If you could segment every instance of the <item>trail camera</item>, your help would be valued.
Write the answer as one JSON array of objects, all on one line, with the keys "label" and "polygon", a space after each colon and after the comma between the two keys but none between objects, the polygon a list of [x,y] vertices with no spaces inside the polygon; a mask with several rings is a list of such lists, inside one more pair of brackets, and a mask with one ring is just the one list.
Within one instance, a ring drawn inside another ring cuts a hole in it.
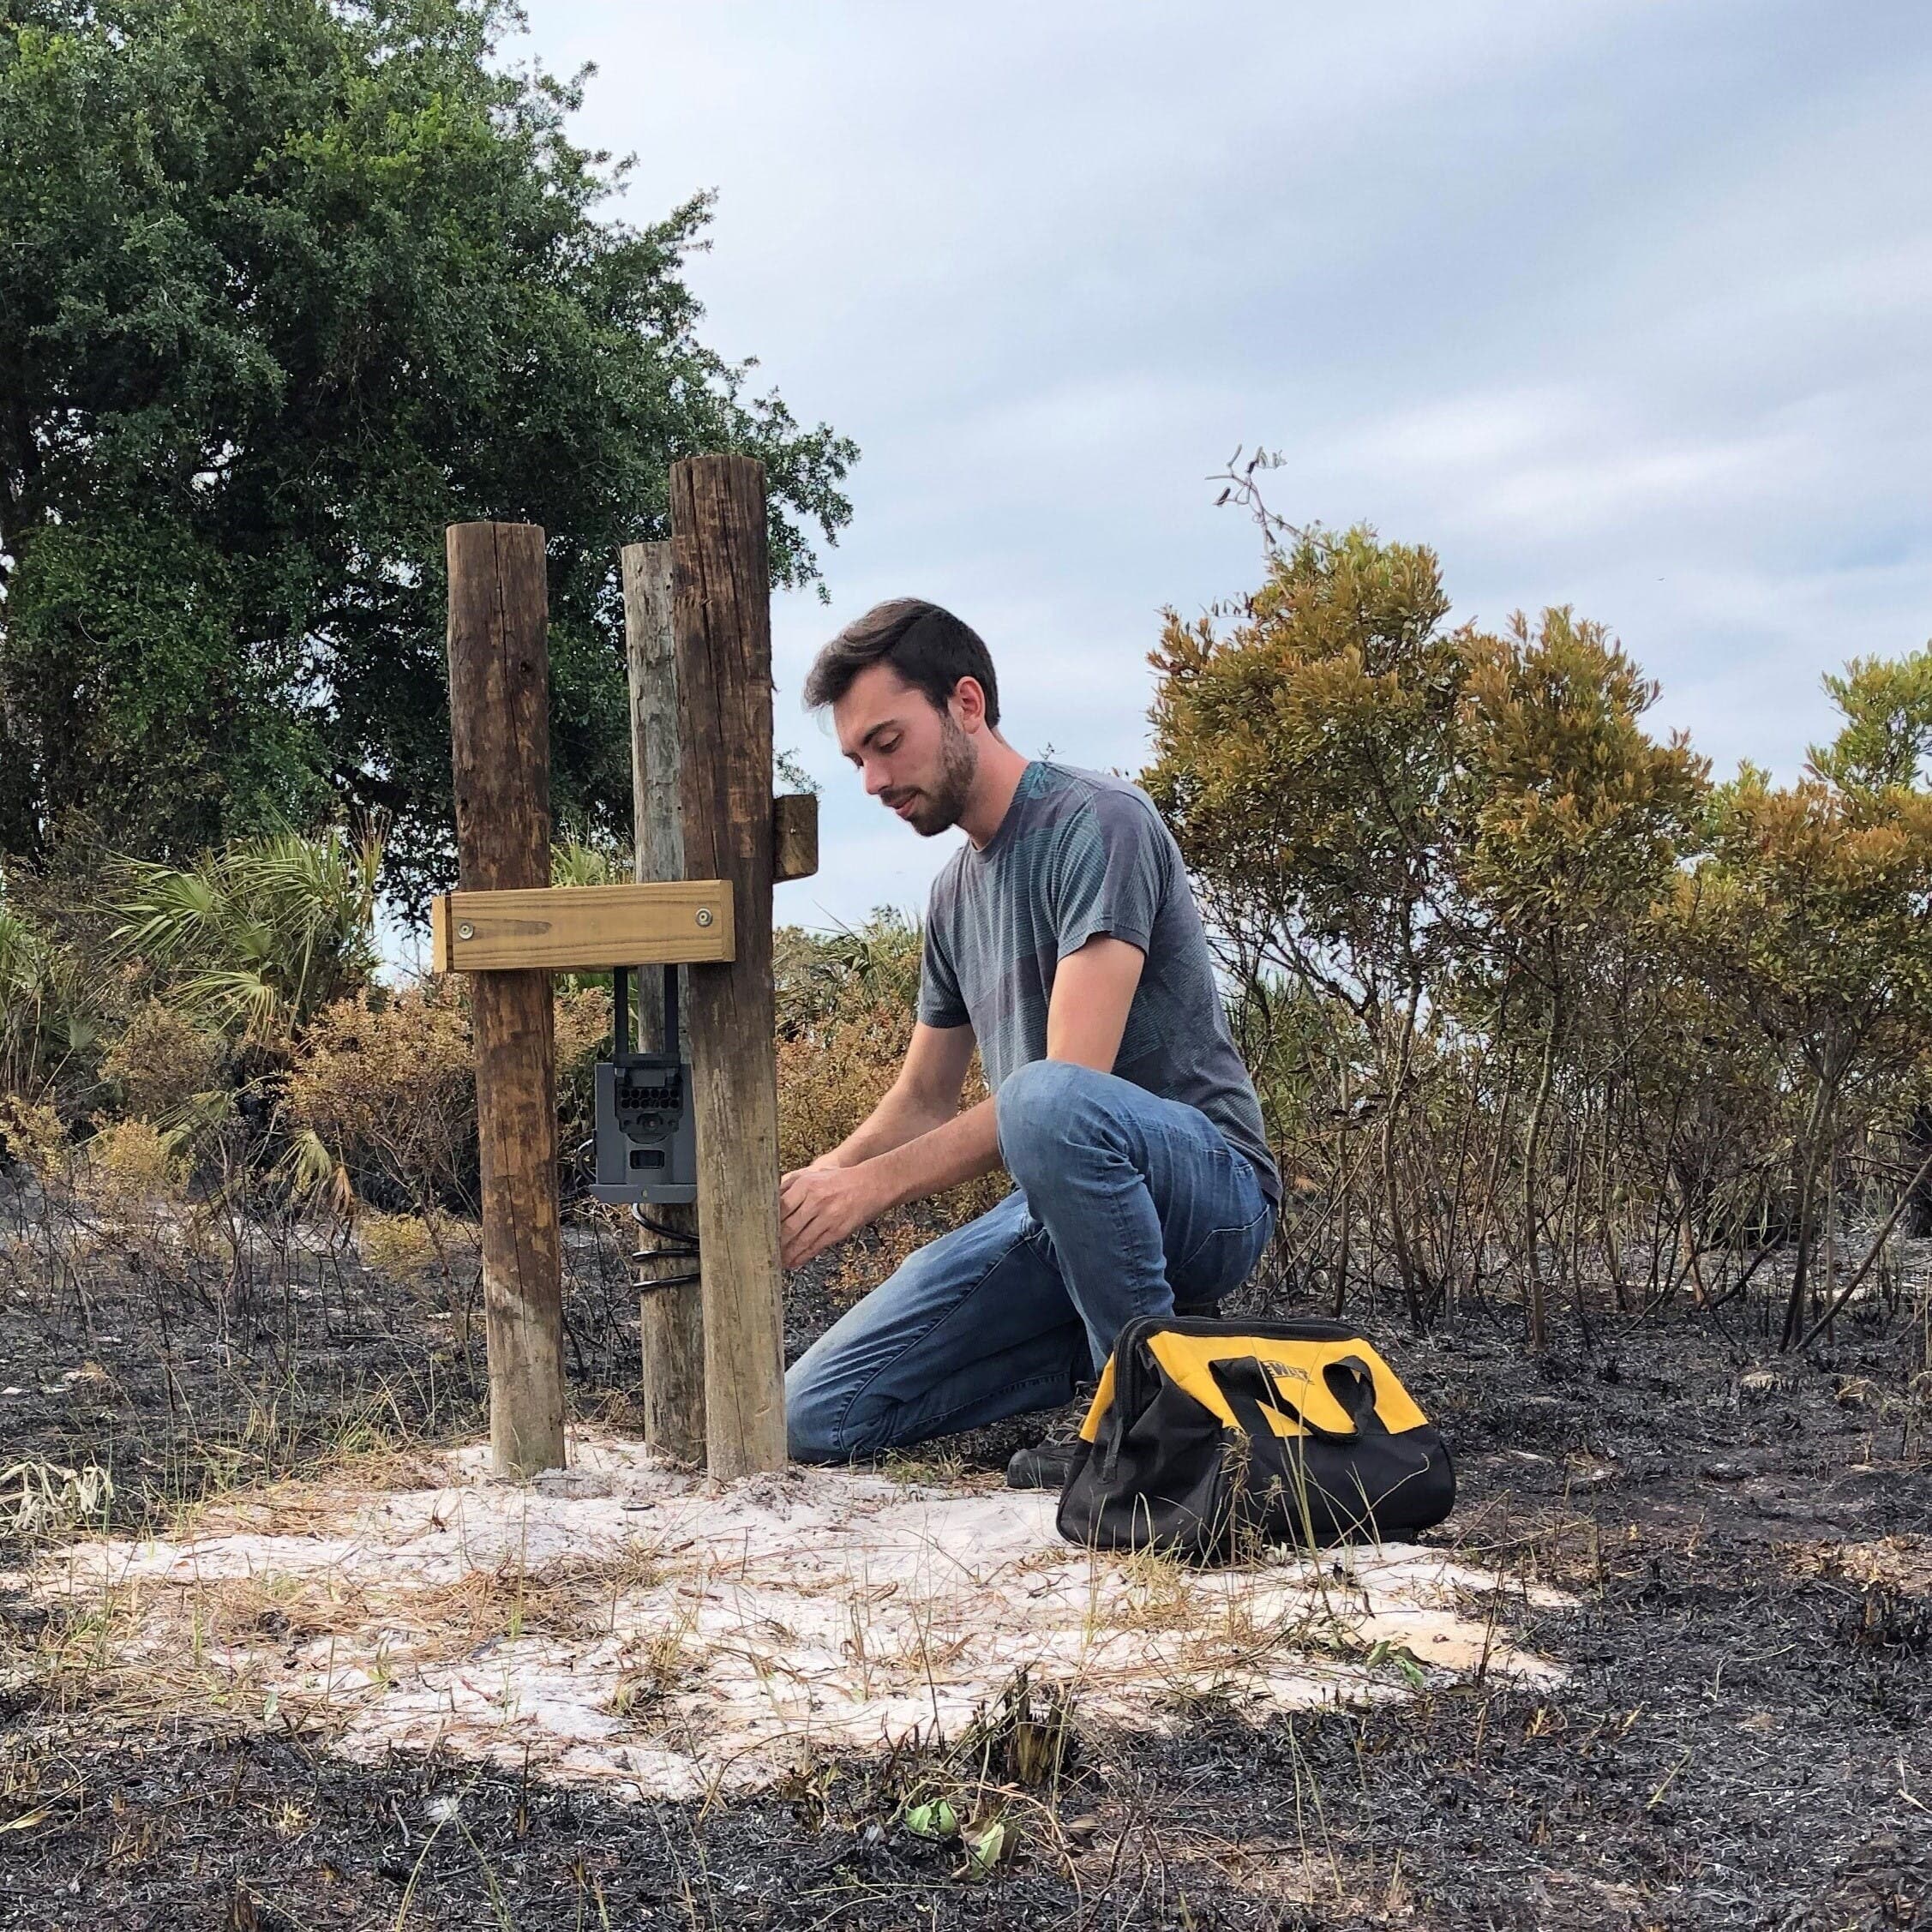
[{"label": "trail camera", "polygon": [[690,1067],[679,1058],[678,968],[665,966],[663,1051],[633,1051],[630,973],[623,968],[614,970],[614,1054],[595,1066],[595,1179],[591,1192],[599,1201],[611,1205],[692,1203],[696,1198],[696,1151]]}]

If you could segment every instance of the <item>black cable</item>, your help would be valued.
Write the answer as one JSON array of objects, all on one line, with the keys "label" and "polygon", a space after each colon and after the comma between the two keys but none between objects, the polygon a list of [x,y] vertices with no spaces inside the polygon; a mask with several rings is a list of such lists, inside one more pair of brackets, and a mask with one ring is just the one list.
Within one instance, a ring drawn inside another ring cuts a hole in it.
[{"label": "black cable", "polygon": [[[633,1264],[647,1261],[699,1262],[699,1245],[696,1233],[672,1227],[645,1213],[643,1203],[630,1203],[630,1215],[641,1228],[668,1245],[653,1249],[640,1248],[633,1252]],[[657,1277],[647,1281],[634,1281],[633,1286],[641,1292],[698,1284],[702,1277],[696,1268],[687,1273]]]}]

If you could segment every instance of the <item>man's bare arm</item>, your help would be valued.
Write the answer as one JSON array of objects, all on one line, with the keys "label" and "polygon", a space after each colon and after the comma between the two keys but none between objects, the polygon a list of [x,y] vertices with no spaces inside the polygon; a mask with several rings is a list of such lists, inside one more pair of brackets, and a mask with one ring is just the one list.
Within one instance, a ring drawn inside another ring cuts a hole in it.
[{"label": "man's bare arm", "polygon": [[1144,965],[1144,955],[1137,945],[1103,934],[1092,939],[1059,962],[1049,1004],[1047,1033],[1047,1057],[1111,1072],[1119,1056],[1128,1015]]},{"label": "man's bare arm", "polygon": [[[785,1176],[781,1193],[783,1265],[795,1267],[895,1206],[930,1196],[991,1171],[1000,1164],[993,1100],[990,1098],[876,1153],[852,1152],[879,1121],[882,1132],[913,1116],[903,1102],[888,1115],[886,1101],[837,1150],[837,1173],[819,1165]],[[1048,1008],[1047,1057],[1111,1071],[1144,961],[1138,947],[1102,935],[1059,962]],[[962,1058],[951,1091],[954,1109],[967,1061]],[[922,1032],[945,1041],[950,1034],[918,1027],[914,1046]],[[970,1034],[964,1029],[950,1030],[964,1035],[969,1059]],[[914,1060],[909,1050],[902,1083]]]},{"label": "man's bare arm", "polygon": [[864,1122],[835,1148],[819,1155],[810,1166],[814,1168],[853,1167],[931,1131],[955,1118],[975,1041],[970,1027],[941,1029],[917,1023],[897,1077]]}]

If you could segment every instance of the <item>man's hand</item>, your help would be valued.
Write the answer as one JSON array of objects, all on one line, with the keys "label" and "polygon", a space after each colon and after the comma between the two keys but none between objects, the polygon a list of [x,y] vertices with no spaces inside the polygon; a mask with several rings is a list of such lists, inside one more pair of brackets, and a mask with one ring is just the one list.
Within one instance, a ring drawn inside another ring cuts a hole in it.
[{"label": "man's hand", "polygon": [[[862,1128],[809,1167],[786,1173],[781,1183],[781,1257],[786,1269],[797,1268],[895,1206],[931,1196],[993,1170],[999,1164],[995,1102],[990,1096],[961,1114],[953,1112],[974,1045],[969,1028],[943,1029],[918,1024],[900,1080]],[[1144,962],[1137,946],[1110,936],[1097,936],[1059,962],[1047,1016],[1047,1057],[1111,1071]]]},{"label": "man's hand", "polygon": [[864,1164],[850,1167],[814,1165],[784,1174],[781,1186],[781,1260],[787,1269],[801,1266],[827,1248],[872,1221],[890,1203],[881,1193]]}]

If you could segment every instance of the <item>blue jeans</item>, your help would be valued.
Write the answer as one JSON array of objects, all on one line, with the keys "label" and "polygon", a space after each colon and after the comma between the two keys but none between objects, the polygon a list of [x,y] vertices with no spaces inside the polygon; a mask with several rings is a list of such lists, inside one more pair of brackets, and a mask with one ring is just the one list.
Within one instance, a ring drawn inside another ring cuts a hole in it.
[{"label": "blue jeans", "polygon": [[1131,1319],[1215,1302],[1245,1280],[1269,1243],[1275,1216],[1251,1165],[1198,1109],[1160,1097],[1116,1077],[1070,1063],[1041,1060],[1015,1071],[999,1089],[995,1104],[1000,1150],[1016,1190],[986,1215],[927,1245],[849,1311],[799,1359],[785,1378],[789,1453],[800,1461],[835,1461],[981,1425],[1018,1412],[1062,1405],[1105,1361],[1121,1328]]}]

